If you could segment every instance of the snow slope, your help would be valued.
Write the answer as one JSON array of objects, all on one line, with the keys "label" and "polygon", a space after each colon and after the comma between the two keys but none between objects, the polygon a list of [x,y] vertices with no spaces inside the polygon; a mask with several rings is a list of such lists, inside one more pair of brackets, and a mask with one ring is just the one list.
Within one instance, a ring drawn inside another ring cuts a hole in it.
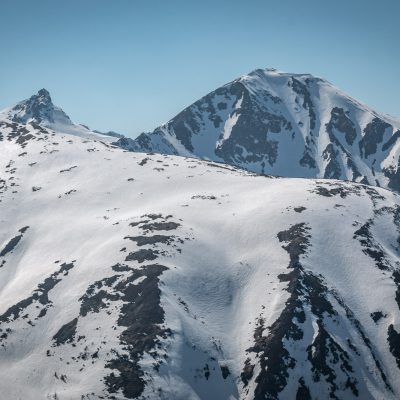
[{"label": "snow slope", "polygon": [[165,124],[150,133],[144,133],[134,140],[127,138],[118,139],[117,144],[128,150],[154,152],[194,157],[222,162],[241,167],[254,172],[288,177],[329,178],[355,181],[400,191],[400,174],[398,166],[400,153],[400,121],[378,113],[348,96],[325,80],[306,74],[294,74],[281,72],[273,69],[258,69],[215,90],[188,107]]},{"label": "snow slope", "polygon": [[3,399],[174,399],[178,400],[287,399],[396,399],[400,397],[400,276],[399,259],[400,199],[396,193],[359,184],[330,180],[273,178],[206,161],[174,156],[126,152],[102,141],[54,132],[46,128],[0,121],[0,390]]}]

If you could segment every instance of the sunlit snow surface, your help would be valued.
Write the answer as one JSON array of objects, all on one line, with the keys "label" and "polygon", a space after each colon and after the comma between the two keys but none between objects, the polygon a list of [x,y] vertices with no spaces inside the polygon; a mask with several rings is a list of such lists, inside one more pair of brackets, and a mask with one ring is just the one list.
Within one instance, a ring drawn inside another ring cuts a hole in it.
[{"label": "sunlit snow surface", "polygon": [[399,311],[400,301],[399,247],[400,200],[396,194],[382,189],[337,181],[286,179],[259,176],[230,167],[188,158],[127,152],[103,142],[4,121],[0,123],[0,397],[6,399],[206,399],[259,399],[326,398],[395,399],[400,397],[400,336]]}]

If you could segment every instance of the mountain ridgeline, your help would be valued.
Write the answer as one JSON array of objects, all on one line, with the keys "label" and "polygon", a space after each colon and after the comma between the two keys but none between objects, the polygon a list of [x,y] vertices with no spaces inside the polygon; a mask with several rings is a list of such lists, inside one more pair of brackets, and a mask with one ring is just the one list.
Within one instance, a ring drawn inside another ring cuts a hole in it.
[{"label": "mountain ridgeline", "polygon": [[135,139],[121,138],[116,142],[119,146],[132,151],[161,153],[201,158],[231,164],[257,173],[291,177],[322,178],[349,180],[400,191],[399,157],[400,153],[400,121],[374,111],[351,98],[326,81],[308,74],[292,74],[279,72],[273,69],[258,69],[215,90],[188,107],[168,122],[149,133],[143,133]]}]

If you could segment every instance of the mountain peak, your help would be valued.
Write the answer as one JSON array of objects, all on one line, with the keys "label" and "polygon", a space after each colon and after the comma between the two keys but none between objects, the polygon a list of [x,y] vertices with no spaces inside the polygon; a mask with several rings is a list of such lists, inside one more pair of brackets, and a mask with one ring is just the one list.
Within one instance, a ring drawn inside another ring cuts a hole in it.
[{"label": "mountain peak", "polygon": [[[28,99],[21,102],[17,104],[14,108],[18,110],[31,110],[32,114],[32,118],[36,120],[35,122],[40,123],[44,117],[43,113],[47,113],[46,118],[50,117],[49,116],[49,110],[50,112],[54,111],[55,107],[52,101],[50,94],[46,89],[42,88],[37,93],[33,95]],[[51,121],[53,119],[48,119]]]},{"label": "mountain peak", "polygon": [[38,91],[37,95],[31,96],[34,97],[34,96],[47,99],[51,102],[51,97],[49,91],[44,88],[43,88]]},{"label": "mountain peak", "polygon": [[32,122],[46,126],[56,123],[62,122],[64,124],[72,124],[70,118],[65,114],[63,110],[53,104],[49,91],[42,87],[38,92],[27,99],[20,102],[14,106],[4,111],[7,118],[15,122],[24,123]]},{"label": "mountain peak", "polygon": [[272,67],[268,67],[266,68],[258,68],[243,76],[242,78],[254,77],[271,78],[276,77],[299,78],[303,78],[301,77],[320,80],[321,79],[309,73],[294,73],[286,72]]},{"label": "mountain peak", "polygon": [[275,75],[284,74],[284,72],[271,67],[266,67],[268,68],[257,68],[248,73],[242,76],[245,77],[261,76],[270,75]]},{"label": "mountain peak", "polygon": [[39,90],[38,93],[40,95],[44,94],[49,95],[49,91],[47,89],[43,88]]},{"label": "mountain peak", "polygon": [[275,68],[271,67],[266,67],[268,68],[257,68],[251,72],[250,71],[249,75],[254,74],[264,73],[268,72],[273,73],[283,73],[283,71],[281,71]]},{"label": "mountain peak", "polygon": [[120,138],[124,136],[113,132],[107,133],[102,133],[93,131],[88,127],[82,124],[75,124],[70,118],[61,108],[53,104],[49,91],[42,87],[37,93],[11,107],[4,110],[0,111],[0,120],[4,119],[21,124],[35,124],[51,129],[56,132],[74,135],[91,139],[96,139],[109,142],[113,141],[116,137]]},{"label": "mountain peak", "polygon": [[188,107],[161,127],[157,128],[151,133],[144,133],[134,140],[121,140],[119,144],[127,150],[173,154],[222,162],[263,174],[294,177],[342,179],[390,188],[400,192],[400,169],[397,164],[400,151],[400,121],[391,120],[348,96],[326,80],[307,73],[289,73],[270,68],[255,70],[213,91]]}]

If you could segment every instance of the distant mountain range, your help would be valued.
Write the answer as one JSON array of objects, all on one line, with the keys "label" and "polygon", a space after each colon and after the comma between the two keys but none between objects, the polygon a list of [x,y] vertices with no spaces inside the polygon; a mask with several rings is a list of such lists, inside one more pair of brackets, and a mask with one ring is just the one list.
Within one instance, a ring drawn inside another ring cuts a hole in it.
[{"label": "distant mountain range", "polygon": [[53,105],[48,91],[43,89],[28,99],[0,112],[0,117],[21,123],[32,122],[59,132],[92,138],[101,137],[126,150],[138,152],[149,152],[198,158],[230,164],[256,173],[290,177],[321,178],[347,180],[400,191],[400,121],[387,115],[380,114],[348,96],[327,81],[308,74],[293,74],[280,72],[274,69],[258,69],[213,91],[185,109],[165,124],[148,133],[143,133],[134,140],[116,132],[105,133],[93,130],[82,124],[75,124],[62,109]]},{"label": "distant mountain range", "polygon": [[258,69],[215,90],[188,107],[168,122],[149,133],[142,133],[137,139],[121,138],[117,144],[130,151],[161,153],[193,157],[226,163],[258,173],[292,177],[343,179],[392,189],[400,192],[400,171],[399,166],[400,144],[400,121],[376,112],[345,94],[325,80],[306,74],[293,74],[280,72],[273,69]]}]

